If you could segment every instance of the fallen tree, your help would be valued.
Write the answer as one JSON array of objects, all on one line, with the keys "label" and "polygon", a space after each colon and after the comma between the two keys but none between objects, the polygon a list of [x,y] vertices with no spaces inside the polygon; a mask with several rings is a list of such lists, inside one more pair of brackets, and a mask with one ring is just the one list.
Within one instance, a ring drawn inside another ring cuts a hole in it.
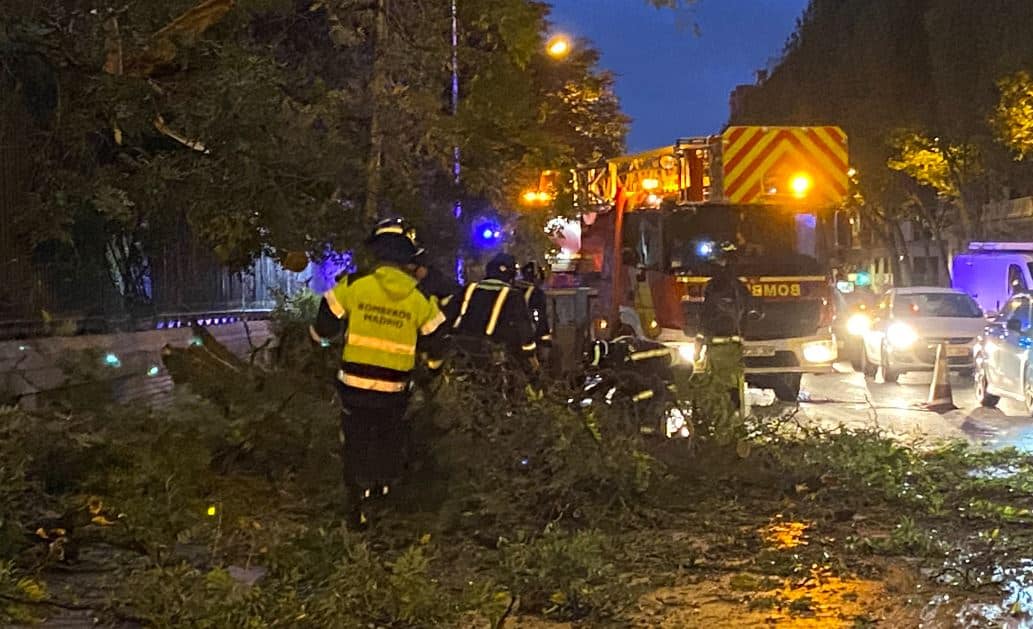
[{"label": "fallen tree", "polygon": [[183,391],[164,409],[100,407],[63,412],[5,409],[0,416],[0,618],[5,623],[82,613],[151,626],[263,626],[354,627],[501,626],[510,619],[626,626],[759,626],[791,620],[852,626],[950,625],[996,608],[997,619],[1024,613],[1014,590],[1023,578],[1021,557],[1029,539],[1033,459],[1017,452],[977,452],[952,443],[918,450],[872,432],[817,432],[787,416],[758,423],[697,414],[697,438],[690,447],[619,432],[604,414],[589,416],[571,411],[559,384],[542,396],[500,405],[494,392],[459,378],[447,379],[437,397],[414,406],[418,452],[408,478],[362,536],[343,529],[335,402],[331,383],[297,366],[301,351],[279,354],[293,369],[264,368],[228,353],[200,330],[197,343],[167,350],[166,365]]}]

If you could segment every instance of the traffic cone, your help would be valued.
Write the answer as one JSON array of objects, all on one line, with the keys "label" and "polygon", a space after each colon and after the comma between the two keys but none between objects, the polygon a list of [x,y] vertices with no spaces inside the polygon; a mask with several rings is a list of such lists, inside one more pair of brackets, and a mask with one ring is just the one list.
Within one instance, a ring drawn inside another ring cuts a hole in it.
[{"label": "traffic cone", "polygon": [[957,409],[953,402],[948,361],[944,344],[938,344],[936,352],[936,361],[927,401],[921,405],[923,409],[939,413],[943,413]]}]

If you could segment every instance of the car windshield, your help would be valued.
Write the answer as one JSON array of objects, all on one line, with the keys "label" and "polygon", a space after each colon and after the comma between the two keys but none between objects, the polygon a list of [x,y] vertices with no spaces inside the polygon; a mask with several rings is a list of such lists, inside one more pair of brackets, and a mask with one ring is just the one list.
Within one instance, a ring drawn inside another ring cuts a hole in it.
[{"label": "car windshield", "polygon": [[917,294],[898,294],[894,299],[893,315],[900,317],[909,317],[976,318],[981,317],[983,313],[973,299],[967,295],[954,293],[921,293]]}]

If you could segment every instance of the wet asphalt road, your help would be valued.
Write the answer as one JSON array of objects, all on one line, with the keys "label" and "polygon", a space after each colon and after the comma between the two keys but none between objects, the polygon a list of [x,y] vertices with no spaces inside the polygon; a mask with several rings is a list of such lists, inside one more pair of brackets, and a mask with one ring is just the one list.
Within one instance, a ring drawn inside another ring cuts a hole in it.
[{"label": "wet asphalt road", "polygon": [[[824,426],[842,425],[853,428],[879,428],[907,440],[964,439],[985,447],[996,448],[1012,446],[1033,451],[1033,419],[1021,403],[1003,399],[995,409],[982,408],[976,399],[972,379],[952,375],[953,400],[958,409],[942,414],[922,410],[916,406],[927,399],[931,378],[929,373],[904,374],[897,385],[884,383],[880,376],[874,381],[866,381],[862,373],[854,372],[848,363],[837,364],[835,374],[804,377],[801,394],[801,413],[810,420]],[[755,403],[766,405],[773,401],[770,396],[759,392],[750,392]]]}]

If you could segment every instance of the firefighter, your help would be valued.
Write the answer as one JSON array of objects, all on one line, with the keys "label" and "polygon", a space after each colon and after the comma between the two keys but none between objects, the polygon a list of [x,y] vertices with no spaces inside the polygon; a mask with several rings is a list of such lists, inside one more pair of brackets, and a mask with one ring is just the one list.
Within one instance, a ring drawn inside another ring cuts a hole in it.
[{"label": "firefighter", "polygon": [[610,341],[598,340],[593,343],[588,359],[591,368],[610,370],[616,373],[618,390],[631,401],[641,417],[651,419],[659,417],[658,410],[669,396],[675,393],[671,350],[663,344],[636,336],[634,330],[630,325],[622,323],[616,329],[615,336]]},{"label": "firefighter", "polygon": [[535,338],[538,354],[543,363],[547,360],[549,351],[552,346],[552,334],[548,314],[547,296],[541,286],[544,280],[544,274],[540,268],[533,260],[520,267],[520,279],[515,282],[515,287],[521,291],[535,328]]},{"label": "firefighter", "polygon": [[742,353],[742,326],[745,319],[752,311],[753,297],[739,278],[734,258],[737,249],[733,243],[725,242],[715,251],[713,273],[705,288],[700,325],[707,369],[718,384],[728,390],[734,408],[742,409],[745,393],[744,367]]},{"label": "firefighter", "polygon": [[499,254],[487,263],[485,280],[468,284],[449,305],[447,316],[453,320],[452,326],[454,335],[465,338],[492,341],[501,345],[523,366],[533,373],[537,373],[539,366],[536,354],[537,347],[533,323],[521,293],[512,284],[516,276],[516,262],[512,255]]},{"label": "firefighter", "polygon": [[[419,339],[430,337],[444,321],[444,317],[436,305],[417,290],[413,260],[418,251],[412,239],[396,224],[381,222],[366,243],[377,262],[371,273],[347,276],[324,295],[316,321],[310,330],[314,340],[325,346],[327,340],[346,330],[341,368],[336,382],[342,406],[341,428],[345,484],[348,495],[350,524],[363,529],[369,520],[365,502],[372,497],[385,496],[401,474],[404,464],[402,452],[407,442],[405,419]],[[429,366],[436,369],[441,367],[440,350],[431,347]]]}]

